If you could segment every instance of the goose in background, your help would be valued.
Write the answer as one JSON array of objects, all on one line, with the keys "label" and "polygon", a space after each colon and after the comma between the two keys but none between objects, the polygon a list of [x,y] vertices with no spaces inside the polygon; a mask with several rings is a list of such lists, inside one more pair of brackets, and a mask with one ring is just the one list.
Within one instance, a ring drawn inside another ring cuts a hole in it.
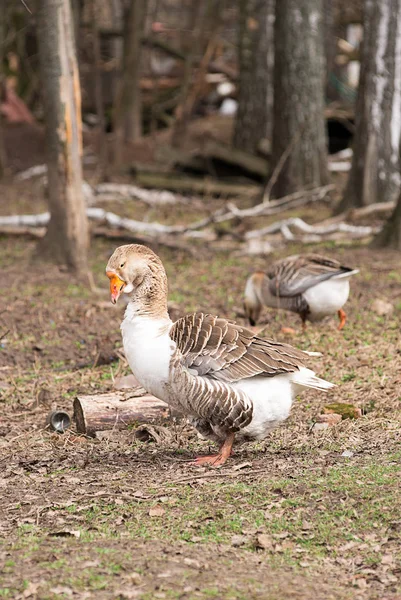
[{"label": "goose in background", "polygon": [[343,308],[348,298],[350,289],[349,279],[360,270],[344,266],[340,262],[315,254],[304,254],[291,256],[275,262],[270,267],[267,272],[255,272],[246,281],[244,306],[246,315],[252,327],[256,324],[260,316],[263,306],[299,313],[304,329],[308,320],[314,322],[337,313],[340,321],[338,329],[343,329],[346,321],[346,314]]}]

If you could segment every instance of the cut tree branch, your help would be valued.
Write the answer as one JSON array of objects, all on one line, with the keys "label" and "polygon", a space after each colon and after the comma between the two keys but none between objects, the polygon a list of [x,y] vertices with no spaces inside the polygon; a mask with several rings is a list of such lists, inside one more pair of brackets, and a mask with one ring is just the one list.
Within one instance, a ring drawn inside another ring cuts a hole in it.
[{"label": "cut tree branch", "polygon": [[290,227],[300,230],[302,233],[311,234],[318,236],[330,234],[336,232],[346,233],[353,237],[363,237],[377,233],[380,228],[368,226],[357,226],[344,223],[322,223],[315,225],[310,225],[299,218],[295,217],[282,220],[260,229],[250,231],[245,234],[245,239],[249,240],[273,233],[281,232],[283,236],[286,240],[294,240],[296,236],[292,232]]}]

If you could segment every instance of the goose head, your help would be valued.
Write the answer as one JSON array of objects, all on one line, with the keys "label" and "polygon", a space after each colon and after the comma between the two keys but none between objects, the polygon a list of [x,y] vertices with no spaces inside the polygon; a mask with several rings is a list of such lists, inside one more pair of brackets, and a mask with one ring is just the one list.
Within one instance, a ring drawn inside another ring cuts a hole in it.
[{"label": "goose head", "polygon": [[113,253],[108,262],[106,268],[106,274],[110,282],[110,291],[112,304],[116,304],[121,293],[131,294],[133,299],[146,304],[151,304],[159,300],[167,299],[167,280],[164,268],[160,259],[151,249],[145,246],[137,244],[131,244],[118,247]]}]

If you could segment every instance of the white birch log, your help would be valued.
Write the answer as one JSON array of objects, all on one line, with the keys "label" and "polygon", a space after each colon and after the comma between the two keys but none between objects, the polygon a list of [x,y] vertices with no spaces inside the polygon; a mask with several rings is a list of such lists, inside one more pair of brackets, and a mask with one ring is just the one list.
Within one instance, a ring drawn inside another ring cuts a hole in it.
[{"label": "white birch log", "polygon": [[[211,238],[207,232],[197,231],[208,224],[211,220],[205,219],[188,226],[170,226],[161,224],[156,222],[152,223],[143,222],[121,217],[116,214],[97,207],[91,207],[87,209],[87,215],[90,220],[106,224],[113,228],[120,229],[124,229],[133,233],[144,234],[155,237],[161,234],[167,234],[174,235],[181,234],[190,237]],[[13,215],[0,217],[0,226],[13,228],[20,227],[42,227],[48,224],[50,217],[50,213],[46,212],[35,215]]]},{"label": "white birch log", "polygon": [[290,194],[274,201],[264,201],[249,209],[240,209],[233,203],[228,203],[229,212],[216,217],[215,222],[222,222],[234,218],[243,218],[259,216],[266,216],[271,215],[314,202],[323,200],[327,196],[329,192],[335,189],[335,185],[331,184],[325,186],[314,188],[310,190],[304,190]]},{"label": "white birch log", "polygon": [[270,234],[281,232],[283,236],[286,240],[291,240],[295,239],[295,235],[291,231],[291,227],[297,229],[303,233],[310,235],[322,236],[336,232],[346,233],[353,237],[364,237],[376,233],[380,228],[368,226],[358,226],[345,223],[334,223],[311,225],[299,218],[295,217],[282,220],[260,229],[250,231],[245,234],[245,239],[248,240]]}]

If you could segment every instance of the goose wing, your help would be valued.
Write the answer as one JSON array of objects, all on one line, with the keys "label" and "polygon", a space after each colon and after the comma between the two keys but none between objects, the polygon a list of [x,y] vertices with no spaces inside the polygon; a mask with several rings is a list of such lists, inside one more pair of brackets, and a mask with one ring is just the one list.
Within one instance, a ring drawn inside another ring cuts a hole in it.
[{"label": "goose wing", "polygon": [[290,297],[297,296],[305,292],[307,289],[333,277],[353,271],[353,269],[344,266],[336,260],[332,260],[316,254],[304,254],[306,255],[292,256],[278,261],[273,264],[267,274],[269,281],[269,290],[272,295],[279,297]]},{"label": "goose wing", "polygon": [[248,329],[226,319],[203,313],[192,313],[178,320],[172,327],[170,335],[176,344],[182,356],[183,364],[188,368],[196,371],[198,375],[206,375],[214,379],[227,382],[233,382],[258,375],[270,377],[283,373],[290,373],[298,370],[303,364],[306,354],[292,346],[270,340],[265,340],[257,337]]}]

